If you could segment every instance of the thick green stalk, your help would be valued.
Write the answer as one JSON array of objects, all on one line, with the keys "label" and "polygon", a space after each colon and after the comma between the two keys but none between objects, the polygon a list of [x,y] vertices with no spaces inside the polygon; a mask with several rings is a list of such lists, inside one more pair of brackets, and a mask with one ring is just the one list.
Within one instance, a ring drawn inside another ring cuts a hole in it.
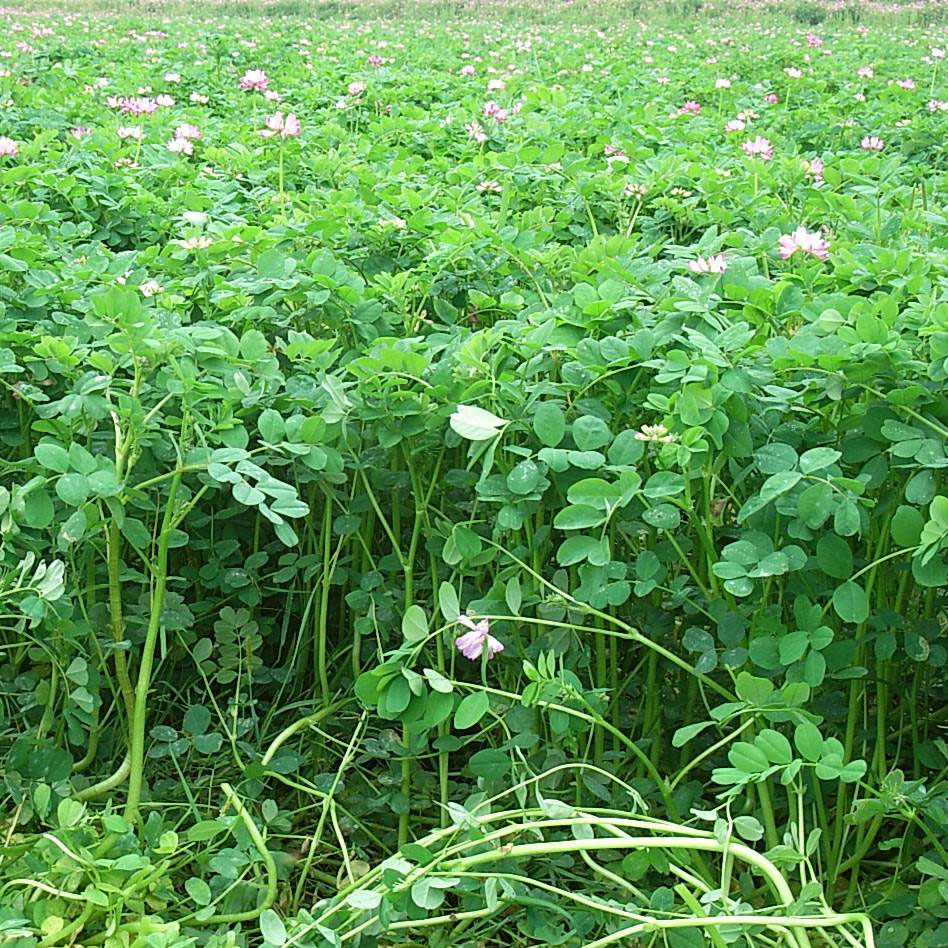
[{"label": "thick green stalk", "polygon": [[167,566],[170,537],[175,525],[175,504],[182,474],[179,469],[172,479],[165,508],[154,567],[154,587],[150,604],[150,618],[143,647],[136,686],[129,747],[130,765],[128,793],[124,815],[129,822],[137,822],[143,781],[145,738],[148,696],[167,582]]},{"label": "thick green stalk", "polygon": [[316,618],[316,650],[315,661],[323,705],[329,705],[331,697],[327,669],[327,623],[330,595],[330,588],[334,565],[331,555],[332,521],[332,499],[327,495],[325,499],[323,517],[320,532],[320,549],[322,560],[320,603]]}]

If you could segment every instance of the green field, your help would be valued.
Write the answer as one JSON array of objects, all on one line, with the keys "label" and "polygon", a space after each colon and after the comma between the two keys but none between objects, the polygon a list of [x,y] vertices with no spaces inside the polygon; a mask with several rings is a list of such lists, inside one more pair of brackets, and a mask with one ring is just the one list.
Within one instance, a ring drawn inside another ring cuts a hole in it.
[{"label": "green field", "polygon": [[0,46],[0,941],[3,948],[410,948],[703,948],[944,948],[948,941],[948,241],[948,10],[940,5],[609,3],[215,4],[6,8]]}]

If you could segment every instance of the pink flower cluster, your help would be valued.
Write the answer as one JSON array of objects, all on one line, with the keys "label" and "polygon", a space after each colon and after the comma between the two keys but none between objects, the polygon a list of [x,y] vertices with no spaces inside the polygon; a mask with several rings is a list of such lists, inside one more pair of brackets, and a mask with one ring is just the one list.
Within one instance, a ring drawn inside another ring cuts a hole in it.
[{"label": "pink flower cluster", "polygon": [[807,231],[805,227],[801,226],[790,234],[784,234],[779,239],[779,254],[782,259],[787,260],[798,251],[821,260],[826,260],[828,256],[829,243],[822,237],[821,231],[811,232]]},{"label": "pink flower cluster", "polygon": [[189,124],[183,124],[176,127],[173,138],[166,145],[167,150],[172,153],[182,154],[189,156],[193,154],[193,146],[192,142],[201,138],[201,131],[196,126]]},{"label": "pink flower cluster", "polygon": [[282,112],[277,111],[266,119],[266,128],[257,132],[262,137],[267,138],[279,135],[281,138],[298,137],[301,131],[301,125],[296,115],[291,112],[284,117]]},{"label": "pink flower cluster", "polygon": [[769,162],[773,157],[773,149],[771,144],[768,139],[758,136],[744,142],[741,147],[747,157],[756,157]]},{"label": "pink flower cluster", "polygon": [[497,654],[504,650],[504,644],[490,634],[489,620],[483,619],[475,622],[466,615],[460,615],[457,620],[459,624],[470,630],[457,638],[455,644],[457,648],[464,657],[472,661],[480,659],[486,648],[488,661]]},{"label": "pink flower cluster", "polygon": [[697,101],[691,100],[687,100],[678,110],[678,115],[696,115],[701,113],[701,106]]},{"label": "pink flower cluster", "polygon": [[504,123],[508,119],[508,114],[507,110],[499,106],[499,104],[492,100],[488,100],[483,107],[483,115],[488,118],[492,118],[495,121],[500,124]]},{"label": "pink flower cluster", "polygon": [[110,108],[115,108],[125,114],[132,115],[141,115],[152,114],[157,111],[159,104],[158,100],[140,96],[132,97],[108,97],[107,102]]},{"label": "pink flower cluster", "polygon": [[691,271],[697,274],[723,274],[727,268],[727,262],[723,254],[719,253],[708,257],[708,258],[699,257],[689,262],[688,266]]},{"label": "pink flower cluster", "polygon": [[267,89],[269,80],[265,72],[259,69],[255,69],[246,71],[240,80],[239,85],[242,90],[254,90],[263,92]]},{"label": "pink flower cluster", "polygon": [[804,162],[804,167],[807,177],[811,178],[814,184],[819,184],[823,183],[824,162],[819,158],[815,158]]},{"label": "pink flower cluster", "polygon": [[885,146],[884,140],[877,136],[865,136],[860,143],[861,149],[869,151],[882,151]]},{"label": "pink flower cluster", "polygon": [[16,157],[18,153],[18,143],[11,138],[4,136],[0,137],[0,157]]}]

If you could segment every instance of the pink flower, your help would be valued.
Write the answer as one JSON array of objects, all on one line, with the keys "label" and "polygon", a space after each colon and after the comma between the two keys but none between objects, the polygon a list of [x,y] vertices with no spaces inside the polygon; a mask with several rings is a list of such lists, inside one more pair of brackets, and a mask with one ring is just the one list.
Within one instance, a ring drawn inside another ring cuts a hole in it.
[{"label": "pink flower", "polygon": [[776,94],[770,93],[764,96],[763,100],[766,104],[774,105],[778,104],[778,98]]},{"label": "pink flower", "polygon": [[747,157],[758,157],[765,161],[771,160],[773,156],[773,149],[771,144],[768,139],[759,136],[743,143],[741,147]]},{"label": "pink flower", "polygon": [[284,118],[283,113],[278,111],[266,119],[267,128],[258,131],[259,136],[267,138],[278,135],[284,138],[291,137],[298,137],[301,131],[301,126],[297,117],[291,113]]},{"label": "pink flower", "polygon": [[191,124],[183,124],[176,127],[174,133],[174,137],[178,139],[199,140],[202,136],[200,129]]},{"label": "pink flower", "polygon": [[362,94],[366,88],[366,83],[359,81],[354,81],[349,84],[347,88],[347,96],[354,98]]},{"label": "pink flower", "polygon": [[940,112],[948,112],[948,101],[932,99],[927,103],[927,107],[930,112],[942,111]]},{"label": "pink flower", "polygon": [[[136,96],[138,97],[127,97],[117,100],[117,106],[123,112],[130,115],[151,114],[157,110],[158,106],[157,100],[153,100],[146,97]],[[111,105],[113,101],[110,97],[109,104]]]},{"label": "pink flower", "polygon": [[797,250],[821,260],[827,260],[829,244],[822,236],[821,231],[811,232],[807,231],[805,227],[801,226],[791,233],[783,235],[779,238],[780,256],[784,260],[789,259]]},{"label": "pink flower", "polygon": [[489,633],[489,622],[486,618],[475,622],[465,615],[460,615],[457,622],[470,630],[457,638],[455,644],[458,649],[465,658],[473,661],[479,659],[482,655],[486,646],[488,660],[492,659],[495,655],[504,650],[504,645]]},{"label": "pink flower", "polygon": [[697,274],[721,274],[725,272],[727,268],[727,263],[724,255],[720,253],[707,258],[699,257],[689,262],[688,266],[691,271]]},{"label": "pink flower", "polygon": [[193,146],[191,141],[186,138],[174,138],[166,144],[167,151],[178,154],[193,155]]},{"label": "pink flower", "polygon": [[823,178],[824,164],[820,158],[815,158],[810,161],[805,161],[804,165],[806,176],[812,178],[815,184],[823,183]]},{"label": "pink flower", "polygon": [[823,41],[820,37],[811,33],[806,36],[807,44],[811,47],[818,47],[822,46]]},{"label": "pink flower", "polygon": [[869,151],[880,151],[884,149],[885,145],[884,140],[883,140],[877,136],[865,136],[860,143],[862,149]]},{"label": "pink flower", "polygon": [[265,99],[272,102],[281,101],[282,97],[277,91],[271,89],[267,89],[263,94]]},{"label": "pink flower", "polygon": [[90,130],[86,127],[78,126],[69,130],[69,135],[75,139],[80,140],[86,136]]},{"label": "pink flower", "polygon": [[15,157],[18,153],[18,146],[17,142],[10,138],[5,136],[0,138],[0,157]]},{"label": "pink flower", "polygon": [[239,85],[242,90],[249,90],[266,91],[269,79],[263,70],[255,69],[246,72],[240,80]]},{"label": "pink flower", "polygon": [[896,83],[900,88],[908,90],[914,90],[916,86],[915,82],[910,78],[900,80]]},{"label": "pink flower", "polygon": [[504,91],[506,87],[504,80],[500,79],[492,79],[488,81],[487,88],[488,91]]},{"label": "pink flower", "polygon": [[726,133],[735,133],[744,131],[746,127],[746,123],[740,119],[732,119],[727,122],[724,129]]},{"label": "pink flower", "polygon": [[861,92],[854,94],[854,99],[859,102],[866,102],[866,95]]},{"label": "pink flower", "polygon": [[133,126],[119,126],[116,131],[117,135],[120,139],[128,139],[141,140],[143,136],[143,131],[142,126],[138,125]]},{"label": "pink flower", "polygon": [[789,78],[794,79],[801,79],[803,75],[802,71],[795,67],[787,67],[784,71]]},{"label": "pink flower", "polygon": [[688,100],[679,108],[678,113],[680,115],[688,114],[693,115],[701,114],[701,105],[696,101],[692,100]]},{"label": "pink flower", "polygon": [[367,61],[368,65],[375,67],[379,67],[385,64],[386,61],[385,58],[376,54],[373,54],[368,57]]},{"label": "pink flower", "polygon": [[467,132],[469,137],[478,143],[482,144],[487,141],[488,137],[481,125],[477,121],[473,121],[465,125],[465,129]]},{"label": "pink flower", "polygon": [[508,116],[507,110],[503,109],[494,100],[488,100],[483,107],[483,114],[485,117],[492,118],[499,124],[505,122]]},{"label": "pink flower", "polygon": [[476,70],[474,66],[470,64],[466,64],[460,69],[459,74],[462,76],[473,76],[476,74]]},{"label": "pink flower", "polygon": [[148,280],[140,284],[139,289],[143,296],[150,297],[161,291],[161,288],[157,281],[152,279],[153,280]]},{"label": "pink flower", "polygon": [[862,66],[857,71],[857,75],[861,78],[870,79],[874,77],[874,70],[872,66]]}]

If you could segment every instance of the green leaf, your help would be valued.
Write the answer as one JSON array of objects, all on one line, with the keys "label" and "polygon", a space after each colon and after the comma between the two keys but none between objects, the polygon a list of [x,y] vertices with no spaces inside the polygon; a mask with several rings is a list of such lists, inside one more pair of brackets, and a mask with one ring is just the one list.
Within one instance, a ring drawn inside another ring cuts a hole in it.
[{"label": "green leaf", "polygon": [[88,499],[89,494],[88,479],[80,474],[68,473],[61,476],[56,482],[55,491],[62,501],[71,507],[78,507]]},{"label": "green leaf", "polygon": [[738,770],[747,775],[754,775],[762,773],[770,767],[770,762],[762,749],[748,742],[737,742],[729,749],[728,758],[731,764]]},{"label": "green leaf", "polygon": [[705,721],[684,726],[677,729],[674,734],[672,740],[672,745],[677,748],[682,747],[707,728],[713,725],[713,721]]},{"label": "green leaf", "polygon": [[64,474],[69,471],[70,465],[68,451],[59,445],[49,442],[44,442],[37,445],[34,450],[34,454],[39,463],[44,467],[57,473]]},{"label": "green leaf", "polygon": [[792,752],[790,743],[784,735],[773,729],[763,729],[755,738],[754,744],[764,752],[768,761],[772,764],[784,765],[789,764],[792,758]]},{"label": "green leaf", "polygon": [[468,762],[468,766],[474,776],[492,780],[498,780],[511,772],[511,762],[509,756],[504,752],[494,748],[485,748],[473,754]]},{"label": "green leaf", "polygon": [[211,721],[211,713],[209,709],[204,706],[194,705],[189,708],[184,717],[182,726],[184,731],[192,736],[203,735],[207,730]]},{"label": "green leaf", "polygon": [[345,902],[350,906],[357,909],[367,911],[372,911],[378,908],[382,901],[382,897],[380,893],[371,889],[359,889],[352,892],[346,897]]},{"label": "green leaf", "polygon": [[848,581],[838,586],[834,592],[832,600],[834,608],[838,616],[844,621],[858,624],[867,621],[870,611],[869,602],[865,592],[861,586],[854,581]]},{"label": "green leaf", "polygon": [[260,927],[261,933],[265,941],[276,948],[281,948],[287,940],[287,932],[284,923],[276,912],[271,909],[265,909],[260,916]]},{"label": "green leaf", "polygon": [[799,463],[800,470],[805,474],[811,474],[825,469],[836,463],[842,456],[840,451],[826,447],[818,447],[807,451],[800,456]]},{"label": "green leaf", "polygon": [[797,503],[797,513],[807,526],[814,530],[821,527],[832,511],[834,500],[834,492],[830,485],[823,483],[815,483],[806,488],[799,497]]},{"label": "green leaf", "polygon": [[797,471],[783,471],[774,474],[767,478],[759,492],[759,498],[762,503],[767,503],[788,492],[801,480],[802,474]]},{"label": "green leaf", "polygon": [[858,503],[848,497],[837,508],[834,518],[834,530],[838,535],[846,537],[856,535],[859,530],[861,522]]},{"label": "green leaf", "polygon": [[824,742],[819,730],[812,722],[802,722],[794,730],[794,743],[798,752],[809,762],[815,762],[823,756]]},{"label": "green leaf", "polygon": [[241,336],[239,347],[241,357],[252,365],[261,361],[268,355],[269,349],[267,340],[263,333],[256,329],[249,329]]},{"label": "green leaf", "polygon": [[272,444],[277,444],[283,440],[285,432],[284,422],[280,414],[276,411],[272,409],[266,409],[261,414],[258,420],[258,429],[265,442]]},{"label": "green leaf", "polygon": [[581,451],[593,451],[611,442],[613,437],[606,423],[601,419],[592,415],[583,415],[572,424],[572,434],[577,448]]},{"label": "green leaf", "polygon": [[470,405],[459,405],[454,413],[450,417],[449,423],[452,429],[463,438],[473,441],[480,441],[489,440],[499,435],[508,422],[488,411],[479,407]]},{"label": "green leaf", "polygon": [[420,605],[412,604],[404,613],[401,626],[404,639],[410,643],[420,642],[427,638],[428,632],[428,618]]},{"label": "green leaf", "polygon": [[540,441],[547,447],[557,447],[564,437],[566,428],[565,416],[560,406],[552,402],[544,402],[539,405],[533,419],[533,430]]},{"label": "green leaf", "polygon": [[505,587],[505,600],[510,610],[513,615],[519,615],[522,602],[522,591],[519,578],[515,575],[508,580]]},{"label": "green leaf", "polygon": [[599,510],[604,510],[617,504],[621,497],[621,488],[616,484],[611,484],[600,478],[590,477],[581,480],[571,485],[567,492],[568,503],[593,507]]},{"label": "green leaf", "polygon": [[199,906],[207,906],[211,901],[212,897],[212,893],[210,888],[204,880],[197,877],[191,877],[185,881],[185,889],[192,900]]},{"label": "green leaf", "polygon": [[444,581],[440,585],[438,594],[439,608],[444,619],[448,622],[454,622],[460,614],[460,607],[457,593],[452,585]]},{"label": "green leaf", "polygon": [[535,490],[542,480],[542,475],[539,467],[534,461],[527,459],[519,463],[511,470],[506,479],[507,488],[513,493],[522,496],[528,495]]},{"label": "green leaf", "polygon": [[901,547],[910,548],[917,546],[920,540],[924,524],[924,517],[917,508],[907,505],[900,505],[893,516],[890,525],[891,538]]},{"label": "green leaf", "polygon": [[562,509],[555,517],[553,523],[554,527],[561,530],[579,530],[599,526],[606,522],[606,513],[595,508],[584,505],[573,505]]},{"label": "green leaf", "polygon": [[455,730],[465,730],[474,726],[480,721],[489,710],[490,706],[488,695],[483,691],[476,691],[464,697],[459,704],[454,714],[453,726]]},{"label": "green leaf", "polygon": [[790,665],[802,658],[809,644],[809,634],[803,630],[797,630],[781,636],[778,643],[780,663],[785,666]]},{"label": "green leaf", "polygon": [[681,524],[681,515],[679,509],[671,504],[663,503],[642,512],[642,518],[644,522],[658,529],[665,530],[674,530]]},{"label": "green leaf", "polygon": [[839,579],[847,579],[853,574],[853,556],[849,544],[834,533],[823,533],[817,544],[817,562],[821,570],[829,576]]},{"label": "green leaf", "polygon": [[652,475],[644,485],[643,492],[648,499],[653,500],[674,496],[685,491],[685,480],[680,474],[669,471],[660,471]]}]

